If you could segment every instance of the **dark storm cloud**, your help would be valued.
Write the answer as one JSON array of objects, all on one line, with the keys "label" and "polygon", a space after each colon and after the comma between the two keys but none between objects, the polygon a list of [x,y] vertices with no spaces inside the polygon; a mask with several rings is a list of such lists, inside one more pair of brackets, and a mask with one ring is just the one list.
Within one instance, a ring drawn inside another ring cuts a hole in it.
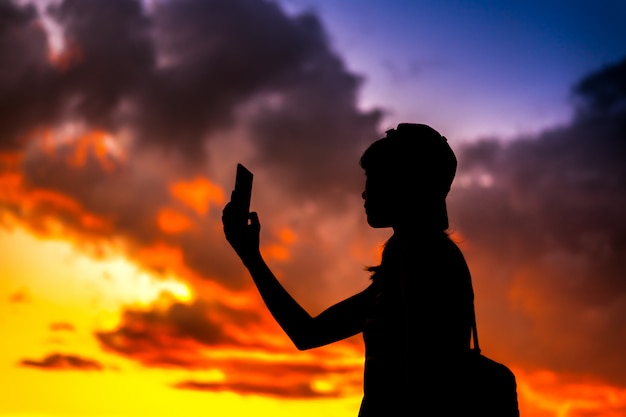
[{"label": "dark storm cloud", "polygon": [[126,100],[131,107],[142,85],[152,79],[154,70],[155,60],[152,41],[150,37],[150,21],[144,14],[140,2],[131,0],[106,1],[98,0],[65,0],[57,6],[50,8],[50,13],[62,27],[68,51],[76,54],[74,61],[65,69],[58,72],[56,87],[69,117],[73,117],[87,123],[90,127],[114,132],[126,124],[128,116],[122,107]]},{"label": "dark storm cloud", "polygon": [[[355,108],[359,79],[348,72],[333,51],[317,17],[309,14],[293,17],[287,16],[275,2],[238,0],[216,1],[182,0],[156,3],[147,13],[137,0],[67,0],[49,8],[49,13],[61,26],[65,42],[66,64],[61,68],[50,64],[45,36],[32,9],[18,7],[4,0],[0,52],[12,65],[0,72],[3,106],[11,117],[3,117],[2,133],[3,143],[15,144],[19,137],[33,128],[69,121],[86,123],[89,127],[114,133],[129,129],[140,144],[181,153],[188,163],[198,164],[203,160],[204,142],[219,128],[221,132],[242,121],[236,116],[241,107],[254,101],[255,115],[249,115],[248,122],[261,159],[295,173],[292,177],[300,181],[318,177],[318,181],[340,183],[329,175],[329,161],[338,169],[354,158],[352,148],[376,136],[377,112],[364,113]],[[327,161],[324,167],[310,163],[311,159]]]},{"label": "dark storm cloud", "polygon": [[293,190],[307,190],[305,194],[322,194],[332,190],[346,191],[346,182],[351,186],[358,171],[356,162],[360,145],[376,137],[376,126],[381,116],[378,111],[364,112],[356,108],[357,94],[361,79],[347,71],[339,57],[333,51],[318,17],[309,14],[293,17],[286,16],[276,3],[261,1],[220,1],[216,2],[180,1],[167,3],[156,8],[157,46],[164,66],[161,72],[164,80],[152,86],[145,96],[149,100],[140,104],[147,118],[141,125],[154,131],[153,137],[160,137],[165,141],[204,131],[206,126],[232,123],[236,111],[243,106],[248,108],[245,125],[257,152],[256,161],[275,170],[277,179]]},{"label": "dark storm cloud", "polygon": [[[578,108],[576,116],[569,125],[549,130],[536,137],[519,139],[508,143],[486,140],[459,148],[459,185],[451,196],[455,226],[471,245],[470,255],[475,257],[481,276],[475,277],[479,287],[498,286],[497,280],[507,281],[506,289],[498,296],[510,301],[512,306],[508,322],[499,322],[498,327],[487,327],[485,331],[496,345],[508,347],[510,355],[530,365],[548,367],[559,371],[598,375],[626,387],[626,363],[622,360],[626,346],[626,221],[626,164],[626,60],[599,71],[582,80],[575,89]],[[478,299],[478,307],[490,305],[497,302],[487,298]],[[492,316],[486,322],[497,322]]]},{"label": "dark storm cloud", "polygon": [[49,87],[53,79],[53,74],[48,58],[46,35],[37,22],[37,15],[34,7],[18,7],[10,0],[0,0],[0,67],[0,151],[17,148],[23,145],[22,138],[31,129],[50,122],[57,111],[57,100],[45,87]]},{"label": "dark storm cloud", "polygon": [[67,354],[53,353],[40,360],[27,359],[23,359],[20,363],[21,366],[50,370],[84,370],[89,371],[96,370],[98,371],[103,369],[103,366],[97,361],[81,357],[77,355]]},{"label": "dark storm cloud", "polygon": [[360,79],[346,72],[341,61],[329,51],[325,43],[320,41],[316,53],[293,74],[279,91],[276,105],[262,109],[251,125],[261,158],[281,174],[278,178],[292,188],[306,190],[302,196],[326,195],[336,199],[347,193],[358,194],[361,190],[361,172],[358,167],[359,152],[368,144],[377,138],[377,124],[381,115],[376,111],[365,113],[354,107]]},{"label": "dark storm cloud", "polygon": [[[4,149],[27,151],[21,168],[22,185],[30,190],[45,190],[69,196],[81,210],[95,215],[110,227],[100,233],[124,237],[133,251],[160,240],[183,249],[186,264],[204,277],[221,277],[228,286],[241,287],[239,274],[223,260],[230,259],[221,233],[216,235],[215,221],[219,221],[219,213],[214,207],[203,220],[192,216],[197,233],[189,235],[164,236],[155,223],[160,209],[172,202],[167,187],[175,180],[217,170],[205,160],[206,143],[241,134],[253,148],[252,164],[263,169],[275,192],[273,200],[287,201],[294,206],[313,202],[319,210],[345,210],[345,198],[360,194],[362,177],[357,161],[364,143],[377,137],[378,111],[361,112],[356,105],[360,78],[348,72],[334,51],[316,15],[287,16],[275,2],[238,0],[222,1],[183,0],[156,3],[146,11],[136,0],[66,0],[48,8],[51,16],[59,23],[66,44],[63,59],[49,60],[46,40],[33,9],[18,7],[4,0],[2,6],[11,11],[4,21],[0,54],[20,57],[0,73],[6,93],[0,96],[8,111],[2,117],[2,141]],[[75,143],[53,139],[54,153],[42,152],[22,139],[38,139],[39,129],[72,126],[80,132],[98,130],[108,133],[127,154],[112,170],[99,163],[92,148],[87,150],[84,164],[67,164],[77,151]],[[31,206],[26,210],[18,205],[5,203],[16,215],[43,231],[48,213],[60,219],[67,229],[89,234],[75,210],[60,210],[47,204]],[[285,208],[268,205],[274,217],[283,216]],[[260,191],[255,194],[261,208],[264,200]],[[212,160],[223,160],[222,155],[214,155]],[[272,221],[265,215],[266,226]]]},{"label": "dark storm cloud", "polygon": [[579,105],[578,111],[583,115],[597,115],[601,117],[604,114],[616,114],[625,112],[626,100],[626,60],[610,65],[583,79],[574,87],[574,92],[581,100],[576,103]]},{"label": "dark storm cloud", "polygon": [[[156,37],[161,64],[158,76],[159,82],[146,91],[140,106],[144,117],[141,124],[163,142],[181,139],[180,145],[198,151],[198,144],[188,143],[190,138],[196,137],[211,126],[233,124],[235,115],[234,111],[251,99],[266,94],[281,96],[289,89],[305,82],[303,75],[308,65],[315,65],[330,54],[323,30],[315,16],[287,17],[274,2],[260,1],[216,1],[208,2],[184,0],[159,4],[155,9]],[[295,136],[280,135],[283,142],[303,140]],[[330,106],[340,108],[345,104],[328,101]],[[353,85],[347,84],[342,89],[351,89]],[[298,106],[304,103],[290,103]],[[347,104],[353,108],[354,102]]]},{"label": "dark storm cloud", "polygon": [[132,358],[149,366],[173,366],[191,368],[205,368],[207,363],[202,357],[202,350],[210,347],[223,346],[235,346],[246,344],[239,340],[238,334],[227,331],[225,324],[241,326],[239,331],[259,321],[259,317],[255,313],[231,309],[217,302],[197,301],[191,304],[175,303],[165,309],[156,308],[148,310],[125,309],[121,324],[114,330],[97,332],[96,337],[103,348]]}]

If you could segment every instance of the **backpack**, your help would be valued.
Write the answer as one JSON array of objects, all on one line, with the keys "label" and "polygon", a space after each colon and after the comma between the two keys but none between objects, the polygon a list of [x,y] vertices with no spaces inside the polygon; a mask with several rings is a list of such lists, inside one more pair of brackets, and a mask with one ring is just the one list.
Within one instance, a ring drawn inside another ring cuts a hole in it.
[{"label": "backpack", "polygon": [[520,417],[517,394],[517,384],[515,374],[505,365],[495,361],[482,354],[479,346],[475,312],[472,302],[472,332],[473,346],[464,362],[462,373],[467,396],[465,400],[467,405],[468,415],[479,417]]}]

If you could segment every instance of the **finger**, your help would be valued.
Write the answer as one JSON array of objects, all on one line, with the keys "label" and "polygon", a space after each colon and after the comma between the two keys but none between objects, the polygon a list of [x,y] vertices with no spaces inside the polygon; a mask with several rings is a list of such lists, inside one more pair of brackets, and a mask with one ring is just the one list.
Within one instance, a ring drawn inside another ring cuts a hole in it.
[{"label": "finger", "polygon": [[226,216],[231,217],[235,214],[236,210],[235,203],[234,205],[232,201],[229,201],[224,207],[222,211],[222,217]]},{"label": "finger", "polygon": [[260,223],[259,218],[257,212],[250,212],[249,214],[250,224],[253,228],[259,230],[260,228]]},{"label": "finger", "polygon": [[232,209],[231,208],[231,204],[229,201],[224,207],[222,211],[222,221],[229,218],[228,217],[232,215],[231,214]]}]

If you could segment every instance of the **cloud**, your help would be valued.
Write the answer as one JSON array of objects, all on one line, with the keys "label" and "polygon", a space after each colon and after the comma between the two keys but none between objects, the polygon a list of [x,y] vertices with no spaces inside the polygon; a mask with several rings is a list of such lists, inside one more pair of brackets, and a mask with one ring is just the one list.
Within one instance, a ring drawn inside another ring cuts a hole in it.
[{"label": "cloud", "polygon": [[174,384],[175,388],[205,391],[232,391],[245,395],[267,395],[285,398],[315,398],[349,396],[361,393],[362,366],[358,363],[343,363],[337,358],[329,357],[322,361],[309,358],[302,358],[302,353],[299,352],[293,356],[280,355],[264,360],[242,358],[238,359],[226,359],[215,364],[223,370],[224,378],[209,381],[193,380],[187,380]]},{"label": "cloud", "polygon": [[260,318],[256,311],[231,308],[217,301],[205,301],[197,300],[189,304],[174,302],[167,306],[155,306],[149,309],[125,309],[122,318],[122,323],[113,330],[96,332],[96,337],[103,348],[132,358],[149,366],[197,368],[206,368],[210,363],[203,355],[203,351],[210,348],[239,346],[258,347],[245,341],[245,330],[259,325]]},{"label": "cloud", "polygon": [[20,365],[26,367],[31,367],[40,369],[55,370],[70,370],[99,371],[103,369],[103,367],[98,361],[81,357],[77,355],[56,353],[52,353],[40,360],[24,359],[20,361]]},{"label": "cloud", "polygon": [[24,135],[40,124],[50,123],[54,118],[57,111],[55,94],[49,89],[54,78],[48,58],[47,40],[44,32],[37,22],[37,14],[34,7],[29,6],[19,7],[10,0],[0,0],[0,60],[11,65],[3,65],[0,71],[0,111],[3,116],[0,120],[0,151],[16,149],[24,145]]},{"label": "cloud", "polygon": [[74,332],[76,329],[74,325],[70,323],[64,322],[55,322],[50,324],[50,330],[55,331],[61,331]]},{"label": "cloud", "polygon": [[[48,7],[47,14],[58,23],[65,47],[61,52],[51,51],[35,10],[4,0],[2,6],[12,11],[3,22],[1,53],[13,56],[17,44],[36,58],[22,62],[23,71],[5,74],[6,104],[12,115],[0,129],[3,145],[2,179],[9,196],[1,203],[15,218],[44,235],[61,226],[65,234],[80,239],[110,239],[113,235],[133,257],[156,245],[180,248],[186,267],[195,274],[237,289],[247,284],[222,236],[219,220],[224,198],[215,199],[216,193],[228,197],[234,178],[228,174],[238,160],[245,160],[259,175],[254,197],[255,208],[263,210],[264,232],[282,227],[273,223],[310,207],[308,216],[300,214],[292,227],[295,233],[305,232],[306,222],[330,213],[345,213],[357,203],[363,184],[358,158],[364,144],[378,137],[379,110],[363,111],[356,104],[361,77],[348,72],[334,51],[319,19],[313,14],[289,16],[274,2],[180,0],[156,3],[146,10],[139,1],[67,0]],[[175,184],[195,184],[195,200],[181,200]],[[269,246],[276,243],[272,233],[265,240]]]},{"label": "cloud", "polygon": [[[377,262],[377,246],[384,237],[366,228],[359,197],[363,179],[357,160],[365,146],[379,136],[380,111],[358,109],[357,96],[362,79],[346,70],[316,15],[287,16],[275,2],[177,0],[159,3],[146,10],[135,0],[64,0],[48,10],[62,30],[66,49],[53,55],[35,9],[0,0],[0,58],[14,64],[0,68],[0,205],[3,215],[45,236],[57,233],[80,242],[118,243],[128,256],[157,272],[172,271],[199,289],[208,281],[235,294],[248,294],[252,284],[221,234],[220,211],[234,179],[234,162],[243,161],[256,172],[252,203],[261,216],[263,249],[286,287],[313,313],[368,283],[360,267]],[[616,384],[626,384],[622,353],[626,345],[624,260],[626,239],[623,62],[591,74],[575,86],[578,112],[570,124],[507,142],[492,139],[458,145],[459,172],[449,199],[452,226],[458,233],[474,274],[482,347],[520,365],[602,378]],[[257,303],[245,308],[205,300],[149,310],[127,309],[118,328],[96,333],[103,348],[153,366],[205,367],[214,365],[210,350],[240,347],[283,352],[281,342],[275,342]],[[224,383],[253,392],[255,384],[235,378]],[[186,387],[219,389],[200,380]],[[294,239],[283,239],[286,229]]]},{"label": "cloud", "polygon": [[257,384],[247,382],[229,383],[204,382],[192,381],[184,381],[173,385],[177,388],[182,389],[202,391],[219,392],[225,391],[230,392],[234,392],[244,395],[251,395],[270,396],[282,398],[291,398],[300,399],[337,397],[336,392],[326,392],[314,390],[308,383],[294,384],[290,382],[286,384],[274,384],[267,381],[261,381]]},{"label": "cloud", "polygon": [[59,24],[65,43],[64,53],[76,56],[60,69],[49,56],[45,33],[35,24],[38,17],[33,8],[18,7],[8,0],[3,0],[9,18],[3,20],[3,55],[23,57],[13,72],[2,74],[4,106],[12,112],[0,134],[5,144],[19,144],[19,138],[36,128],[49,127],[69,122],[108,132],[115,136],[130,133],[137,148],[154,147],[170,154],[184,156],[186,165],[201,166],[206,158],[206,142],[242,125],[254,144],[259,163],[290,174],[292,189],[321,187],[321,183],[341,187],[347,161],[354,161],[360,146],[377,136],[378,110],[366,112],[356,108],[356,96],[361,79],[346,70],[341,60],[332,49],[319,19],[313,14],[287,16],[274,1],[249,2],[240,0],[209,2],[194,0],[159,1],[146,11],[140,1],[66,0],[48,8],[48,14]]},{"label": "cloud", "polygon": [[158,304],[142,309],[126,309],[122,317],[122,322],[112,330],[95,332],[95,336],[104,350],[118,354],[141,363],[145,366],[161,368],[179,368],[222,376],[211,380],[191,379],[174,384],[176,388],[206,391],[232,391],[245,395],[271,395],[286,398],[300,398],[333,397],[358,394],[361,389],[362,363],[360,347],[349,342],[307,352],[299,352],[280,330],[266,310],[254,303],[247,308],[234,309],[217,301],[198,300],[188,304],[174,302],[168,305]]},{"label": "cloud", "polygon": [[310,358],[303,358],[300,352],[290,355],[284,352],[280,355],[260,360],[253,358],[226,359],[219,361],[215,361],[215,366],[222,370],[224,378],[206,381],[198,380],[187,380],[174,384],[175,388],[205,391],[231,391],[246,395],[267,395],[285,398],[308,398],[337,397],[353,395],[359,395],[362,391],[362,367],[360,363],[342,362],[339,358],[330,356],[323,360],[314,360]]},{"label": "cloud", "polygon": [[8,296],[8,301],[11,303],[19,304],[24,303],[28,303],[32,301],[31,295],[28,289],[24,288],[14,292]]},{"label": "cloud", "polygon": [[[361,233],[367,224],[353,215],[352,206],[361,211],[361,171],[357,162],[364,144],[377,137],[378,111],[360,111],[356,104],[360,78],[348,72],[334,52],[316,15],[289,17],[272,2],[217,1],[165,1],[149,12],[137,7],[138,1],[64,1],[50,11],[63,30],[67,48],[62,60],[42,61],[46,76],[36,87],[50,96],[36,102],[45,110],[30,116],[35,98],[28,98],[19,111],[32,117],[18,129],[25,142],[10,134],[0,162],[1,207],[13,220],[43,235],[72,239],[80,246],[119,245],[127,256],[158,273],[173,273],[188,281],[203,298],[190,304],[180,303],[146,309],[126,308],[117,327],[94,333],[102,349],[151,367],[182,368],[194,371],[217,369],[228,376],[219,386],[203,380],[181,382],[179,388],[210,389],[306,398],[359,393],[362,375],[361,345],[355,341],[308,355],[296,351],[259,302],[228,304],[248,293],[252,284],[223,237],[220,220],[221,210],[232,186],[235,162],[242,160],[256,172],[253,202],[263,221],[263,251],[294,294],[312,313],[330,305],[328,296],[337,301],[359,280],[367,285],[367,275],[360,270],[366,257],[336,259],[337,251],[349,252],[353,245],[336,233]],[[327,212],[337,218],[334,227],[318,227]],[[284,383],[263,389],[279,369]],[[361,238],[358,250],[377,244],[375,239]],[[204,281],[217,284],[208,295]],[[243,348],[252,357],[236,358]],[[284,360],[298,354],[302,362]],[[259,356],[266,365],[259,369]]]},{"label": "cloud", "polygon": [[[483,313],[484,331],[487,341],[504,355],[529,367],[538,366],[561,372],[595,376],[626,387],[626,368],[621,357],[626,345],[626,282],[623,278],[626,258],[626,222],[622,219],[626,208],[626,147],[625,104],[626,60],[589,75],[574,88],[579,107],[576,116],[570,124],[548,130],[534,138],[525,137],[505,143],[490,139],[464,145],[459,150],[459,174],[456,188],[452,194],[454,224],[468,244],[468,257],[475,262],[475,284],[484,290],[484,296],[477,290],[477,306]],[[506,318],[489,316],[489,311],[508,311]]]},{"label": "cloud", "polygon": [[626,390],[593,380],[587,380],[559,374],[546,370],[535,371],[531,373],[518,368],[514,369],[517,378],[520,409],[524,415],[543,416],[566,415],[570,417],[601,416],[622,416],[626,411]]}]

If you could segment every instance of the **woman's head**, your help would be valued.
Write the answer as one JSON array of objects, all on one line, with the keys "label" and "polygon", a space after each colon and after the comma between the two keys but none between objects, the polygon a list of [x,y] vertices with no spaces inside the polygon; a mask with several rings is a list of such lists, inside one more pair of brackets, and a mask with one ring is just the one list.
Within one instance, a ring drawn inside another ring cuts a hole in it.
[{"label": "woman's head", "polygon": [[360,164],[367,176],[365,191],[363,195],[369,224],[373,227],[391,227],[403,223],[418,224],[422,227],[430,227],[440,230],[448,229],[448,223],[445,199],[449,191],[456,172],[457,160],[445,137],[429,126],[422,124],[401,123],[394,129],[388,130],[385,137],[376,141],[369,146],[361,157]]}]

